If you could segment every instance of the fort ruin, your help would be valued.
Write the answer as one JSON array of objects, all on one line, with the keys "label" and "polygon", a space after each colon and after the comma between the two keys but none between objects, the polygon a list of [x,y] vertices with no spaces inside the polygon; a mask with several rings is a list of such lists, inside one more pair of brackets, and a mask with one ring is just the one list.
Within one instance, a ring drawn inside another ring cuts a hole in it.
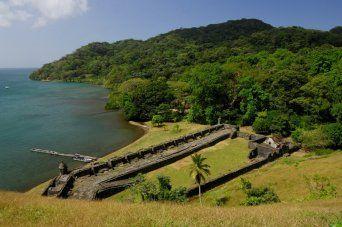
[{"label": "fort ruin", "polygon": [[[165,142],[155,146],[129,153],[119,157],[111,158],[104,162],[91,164],[74,170],[66,174],[61,174],[53,178],[42,194],[45,196],[55,196],[61,198],[71,198],[91,200],[105,198],[124,190],[132,183],[131,179],[140,173],[146,173],[170,164],[212,145],[229,138],[232,139],[239,137],[249,140],[248,146],[251,150],[249,156],[252,161],[247,165],[241,168],[205,182],[202,186],[202,190],[206,191],[235,178],[251,170],[259,167],[287,152],[295,150],[290,144],[284,144],[279,148],[275,148],[263,143],[268,137],[256,134],[249,134],[241,132],[237,126],[225,124],[219,124],[197,132],[183,136],[177,139]],[[197,194],[198,187],[193,187],[188,189],[187,194],[190,197]]]}]

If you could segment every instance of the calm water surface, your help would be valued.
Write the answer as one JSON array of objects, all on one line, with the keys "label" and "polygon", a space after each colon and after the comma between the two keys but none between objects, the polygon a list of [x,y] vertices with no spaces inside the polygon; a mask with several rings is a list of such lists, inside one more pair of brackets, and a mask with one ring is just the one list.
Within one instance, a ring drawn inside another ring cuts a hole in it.
[{"label": "calm water surface", "polygon": [[10,190],[25,191],[57,174],[57,163],[63,159],[70,167],[75,167],[81,164],[69,159],[34,153],[28,151],[34,147],[43,148],[68,153],[80,153],[100,157],[109,153],[113,150],[128,144],[143,134],[142,130],[127,123],[119,112],[105,112],[104,107],[107,90],[101,87],[75,83],[47,82],[30,81],[28,76],[33,69],[0,69],[0,190]]}]

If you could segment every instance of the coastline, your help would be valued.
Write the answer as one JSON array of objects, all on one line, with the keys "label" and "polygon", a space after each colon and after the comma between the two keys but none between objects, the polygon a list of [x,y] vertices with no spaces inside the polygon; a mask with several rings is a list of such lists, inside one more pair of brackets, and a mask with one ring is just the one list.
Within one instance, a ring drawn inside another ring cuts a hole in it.
[{"label": "coastline", "polygon": [[[134,136],[128,137],[127,138],[123,137],[126,142],[124,143],[108,140],[106,141],[113,145],[108,145],[106,151],[101,154],[96,155],[100,159],[105,157],[108,155],[112,155],[119,150],[125,147],[130,145],[144,136],[150,128],[142,123],[136,122],[130,122],[124,119],[124,118],[120,112],[120,117],[118,117],[118,121],[123,121],[126,123],[121,123],[124,125],[123,130],[133,131],[132,132]],[[39,173],[36,175],[39,179],[36,181],[30,181],[25,184],[25,188],[20,191],[24,193],[29,192],[42,185],[44,185],[51,180],[51,178],[58,174],[57,169],[57,162],[51,167],[53,168],[51,177],[50,175],[45,178],[45,176]],[[103,85],[92,83],[80,82],[72,81],[63,81],[46,79],[44,80],[33,80],[28,76],[29,81],[35,81],[43,83],[51,83],[55,82],[70,83],[88,84],[95,87],[100,87],[106,90],[106,94],[100,97],[100,101],[103,105],[101,104],[103,112],[115,112],[113,111],[106,111],[104,108],[105,103],[110,91]],[[111,132],[115,137],[116,132]],[[66,130],[63,134],[69,134]],[[71,169],[77,168],[71,165]],[[80,167],[85,166],[83,162]],[[96,148],[91,150],[96,152]],[[124,131],[121,133],[125,133]]]},{"label": "coastline", "polygon": [[114,150],[113,150],[109,153],[104,156],[99,158],[99,161],[101,161],[105,159],[107,159],[116,155],[117,152],[123,149],[131,146],[137,143],[143,138],[147,135],[150,130],[150,127],[144,123],[140,122],[132,121],[128,121],[128,123],[138,128],[143,130],[143,134],[139,137],[138,137],[134,140],[127,144]]},{"label": "coastline", "polygon": [[[137,151],[137,150],[161,143],[162,142],[177,138],[184,135],[200,130],[204,129],[208,125],[203,125],[191,123],[183,121],[184,122],[170,123],[165,123],[165,127],[162,128],[158,127],[152,127],[150,122],[143,123],[139,122],[129,121],[129,124],[133,125],[140,128],[142,130],[144,130],[144,134],[128,144],[112,151],[98,160],[100,162],[116,156],[120,156],[130,152]],[[50,181],[52,179],[48,179],[48,180],[39,184],[25,192],[27,195],[34,194],[41,194],[41,193]],[[180,125],[181,130],[178,132],[174,132],[172,129],[175,123],[176,124]]]},{"label": "coastline", "polygon": [[[101,161],[110,157],[111,157],[116,154],[116,152],[126,147],[132,146],[133,145],[137,143],[143,138],[147,135],[150,130],[150,127],[142,122],[128,121],[128,123],[138,128],[143,130],[143,134],[135,139],[129,143],[113,150],[109,153],[101,157],[99,157],[98,161]],[[53,178],[50,178],[45,181],[40,183],[36,185],[24,192],[26,194],[35,194],[39,193],[40,194],[42,190],[46,187],[51,180]],[[89,164],[87,164],[82,165],[85,166]]]},{"label": "coastline", "polygon": [[144,130],[144,134],[145,134],[149,131],[150,127],[145,124],[146,123],[133,121],[128,121],[129,124],[142,128]]}]

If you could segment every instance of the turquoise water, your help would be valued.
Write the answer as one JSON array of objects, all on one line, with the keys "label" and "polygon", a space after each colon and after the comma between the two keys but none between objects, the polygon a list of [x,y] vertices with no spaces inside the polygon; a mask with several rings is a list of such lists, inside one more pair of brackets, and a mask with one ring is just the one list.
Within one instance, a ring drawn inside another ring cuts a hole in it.
[{"label": "turquoise water", "polygon": [[83,84],[55,82],[40,82],[28,80],[28,76],[33,69],[0,69],[0,190],[10,190],[25,191],[57,174],[57,163],[61,160],[65,161],[71,168],[82,164],[66,158],[62,158],[41,154],[33,153],[28,150],[34,147],[48,149],[66,153],[80,153],[100,157],[131,142],[143,134],[142,130],[127,123],[119,112],[105,112],[104,107],[107,90],[98,86],[94,86]]}]

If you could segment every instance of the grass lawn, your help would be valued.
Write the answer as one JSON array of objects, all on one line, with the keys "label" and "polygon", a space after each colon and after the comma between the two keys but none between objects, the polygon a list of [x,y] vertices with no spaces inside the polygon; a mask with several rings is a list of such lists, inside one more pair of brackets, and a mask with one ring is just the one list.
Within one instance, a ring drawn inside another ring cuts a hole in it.
[{"label": "grass lawn", "polygon": [[326,226],[334,224],[341,223],[342,200],[338,199],[325,201],[319,201],[291,204],[285,204],[281,203],[270,205],[265,205],[254,207],[236,207],[232,208],[203,206],[202,208],[197,204],[148,203],[133,204],[125,203],[119,203],[112,201],[94,201],[62,200],[54,198],[48,198],[35,195],[27,195],[18,193],[0,192],[0,226]]},{"label": "grass lawn", "polygon": [[[238,138],[233,140],[229,139],[225,140],[215,145],[215,146],[204,149],[196,153],[204,155],[203,157],[207,158],[206,163],[210,165],[210,169],[211,173],[206,179],[214,178],[220,175],[243,166],[249,162],[247,157],[249,152],[247,139]],[[189,156],[165,167],[158,169],[147,174],[147,178],[155,178],[158,174],[163,175],[169,176],[171,178],[171,182],[173,186],[183,186],[188,187],[194,184],[193,179],[190,178],[189,174],[189,170],[191,163],[191,157]]]},{"label": "grass lawn", "polygon": [[[248,163],[249,162],[247,157],[250,149],[248,147],[248,141],[244,139],[240,138],[232,139],[227,139],[218,143],[215,146],[204,149],[197,153],[201,154],[207,158],[206,163],[210,165],[211,175],[206,178],[208,179],[217,177],[220,175],[236,169]],[[191,162],[191,157],[189,156],[176,162],[146,174],[147,178],[155,180],[157,175],[163,175],[171,177],[171,183],[173,187],[181,186],[188,187],[192,186],[194,182],[189,175],[189,169]],[[111,198],[120,201],[131,200],[129,189],[114,196]]]},{"label": "grass lawn", "polygon": [[[254,186],[271,186],[278,195],[282,202],[296,202],[305,200],[309,194],[309,191],[305,177],[311,177],[318,174],[329,178],[332,184],[336,186],[337,192],[337,197],[342,197],[342,182],[341,178],[342,174],[342,154],[339,150],[331,154],[320,156],[305,155],[301,152],[292,154],[292,156],[279,159],[260,168],[244,175],[243,177],[249,180]],[[204,203],[210,205],[214,203],[215,199],[225,197],[229,198],[226,206],[237,206],[244,200],[245,196],[240,187],[240,177],[219,187],[205,193],[203,197]],[[191,202],[197,203],[198,201],[195,200]]]},{"label": "grass lawn", "polygon": [[[183,121],[184,122],[170,123],[166,123],[161,127],[153,127],[149,121],[146,125],[150,127],[147,133],[139,139],[125,147],[122,148],[102,158],[102,160],[108,159],[108,158],[122,155],[128,152],[134,152],[140,150],[138,149],[146,148],[150,146],[159,144],[169,140],[171,140],[193,132],[199,131],[209,126],[191,123]],[[179,125],[179,131],[175,131],[175,125]]]}]

